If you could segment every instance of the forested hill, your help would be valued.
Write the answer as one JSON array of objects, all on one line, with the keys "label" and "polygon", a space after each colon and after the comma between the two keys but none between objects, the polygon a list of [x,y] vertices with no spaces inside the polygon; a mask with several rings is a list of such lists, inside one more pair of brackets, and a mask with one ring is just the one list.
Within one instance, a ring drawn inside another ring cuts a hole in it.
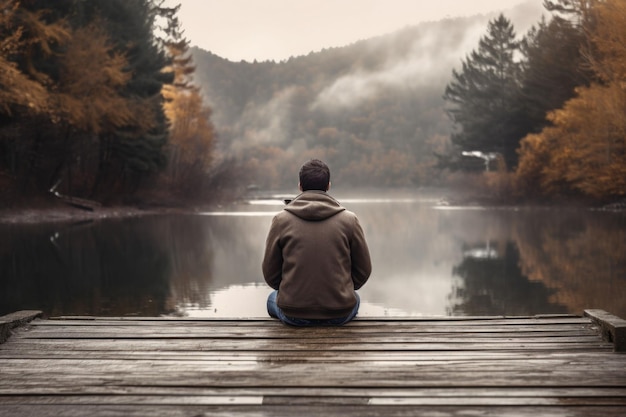
[{"label": "forested hill", "polygon": [[[337,184],[401,186],[427,184],[436,181],[434,152],[442,153],[448,147],[451,124],[444,110],[443,93],[453,70],[477,44],[493,14],[426,23],[374,38],[360,41],[348,46],[328,49],[279,62],[231,62],[199,48],[192,48],[196,69],[195,80],[213,111],[212,118],[217,130],[221,149],[227,154],[239,158],[251,181],[265,187],[291,185],[298,166],[311,156],[326,159],[334,172]],[[542,12],[528,2],[506,13],[513,23],[520,37],[540,18]]]}]

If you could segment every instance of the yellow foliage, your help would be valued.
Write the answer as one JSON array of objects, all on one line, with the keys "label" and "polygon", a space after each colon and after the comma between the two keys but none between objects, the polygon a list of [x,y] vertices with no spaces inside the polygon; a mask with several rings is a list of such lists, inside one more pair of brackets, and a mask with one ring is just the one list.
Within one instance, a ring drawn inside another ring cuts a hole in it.
[{"label": "yellow foliage", "polygon": [[595,47],[595,56],[589,56],[592,67],[605,84],[578,88],[577,96],[566,103],[563,108],[552,112],[548,117],[553,125],[544,129],[540,134],[527,136],[520,144],[520,161],[516,174],[518,188],[527,195],[534,190],[544,194],[554,194],[575,192],[598,199],[626,195],[626,4],[621,0],[609,0],[595,4],[596,25],[594,31],[587,35]]},{"label": "yellow foliage", "polygon": [[[598,24],[590,35],[591,40],[595,48],[595,56],[591,58],[593,70],[605,81],[626,83],[626,2],[623,0],[606,0],[597,4],[594,9]],[[620,86],[626,88],[625,83]]]},{"label": "yellow foliage", "polygon": [[555,126],[546,128],[539,135],[530,135],[521,142],[520,162],[517,172],[518,184],[523,190],[537,185],[545,195],[576,190],[585,195],[597,198],[624,195],[626,191],[626,105],[626,91],[613,85],[605,86],[595,85],[578,90],[579,96],[567,102],[564,108],[551,113],[549,117]]},{"label": "yellow foliage", "polygon": [[166,45],[172,65],[164,70],[174,74],[174,82],[163,86],[162,95],[165,100],[164,111],[170,125],[169,134],[169,151],[168,176],[172,185],[183,186],[191,184],[193,178],[198,178],[206,175],[213,158],[214,136],[214,127],[210,121],[211,109],[204,104],[198,89],[191,85],[191,78],[195,68],[191,65],[192,61],[188,51],[187,41],[181,40]]},{"label": "yellow foliage", "polygon": [[[592,215],[584,219],[576,212],[574,221],[565,214],[559,219],[547,218],[541,220],[537,227],[529,228],[528,223],[522,221],[513,223],[513,235],[520,253],[520,266],[523,275],[528,276],[529,280],[543,283],[547,288],[556,290],[550,298],[551,302],[566,305],[569,311],[578,313],[602,301],[602,307],[610,311],[619,311],[626,296],[626,263],[623,256],[626,240],[626,234],[622,227],[614,227],[613,219],[602,218]],[[565,224],[576,224],[575,228],[571,228],[564,233]],[[614,297],[606,297],[610,293]]]},{"label": "yellow foliage", "polygon": [[196,90],[179,92],[171,102],[167,109],[166,114],[171,123],[169,140],[170,144],[170,168],[174,176],[180,176],[182,171],[191,167],[201,170],[207,169],[211,163],[214,138],[214,129],[210,121],[210,109],[203,104],[202,99]]},{"label": "yellow foliage", "polygon": [[130,101],[119,94],[130,78],[130,74],[124,70],[128,63],[124,56],[114,51],[102,26],[96,22],[85,27],[76,29],[67,43],[64,57],[62,61],[56,97],[58,114],[70,125],[79,130],[92,132],[98,134],[113,130],[128,124],[137,118],[141,113],[134,111]]},{"label": "yellow foliage", "polygon": [[[0,53],[0,112],[11,115],[14,107],[20,107],[20,110],[32,113],[43,113],[48,107],[48,93],[42,81],[48,80],[42,76],[36,77],[37,73],[25,74],[18,67],[15,61],[15,57],[29,57],[24,51],[37,44],[42,45],[42,49],[49,50],[50,42],[60,42],[66,38],[67,33],[63,24],[57,23],[45,23],[41,18],[40,14],[32,13],[19,8],[19,2],[12,0],[0,0]],[[29,33],[28,39],[24,35],[25,31]]]},{"label": "yellow foliage", "polygon": [[64,20],[59,20],[51,23],[47,21],[45,15],[48,13],[44,10],[30,11],[18,6],[20,1],[9,1],[8,3],[14,4],[16,12],[15,19],[15,29],[20,28],[29,35],[21,40],[23,52],[22,57],[24,60],[28,75],[44,85],[50,83],[50,78],[44,73],[36,70],[32,64],[33,50],[38,49],[46,55],[52,55],[54,45],[63,44],[71,37],[70,29]]}]

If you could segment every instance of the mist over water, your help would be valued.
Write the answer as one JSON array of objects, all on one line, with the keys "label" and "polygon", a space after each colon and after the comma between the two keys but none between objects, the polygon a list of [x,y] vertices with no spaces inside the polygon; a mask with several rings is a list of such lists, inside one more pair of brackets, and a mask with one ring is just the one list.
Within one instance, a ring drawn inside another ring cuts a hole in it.
[{"label": "mist over water", "polygon": [[[626,220],[623,214],[582,210],[461,207],[438,205],[439,196],[410,192],[379,192],[372,196],[338,192],[335,197],[358,216],[364,229],[372,257],[373,273],[369,281],[360,291],[362,301],[361,316],[403,315],[422,316],[445,315],[526,315],[556,313],[582,314],[583,309],[597,307],[626,318]],[[280,195],[196,215],[159,216],[111,220],[82,224],[18,225],[0,225],[3,238],[0,248],[0,314],[22,309],[42,309],[47,315],[137,315],[146,316],[177,315],[199,317],[265,317],[265,300],[271,289],[264,283],[260,269],[266,235],[272,216],[284,207]]]}]

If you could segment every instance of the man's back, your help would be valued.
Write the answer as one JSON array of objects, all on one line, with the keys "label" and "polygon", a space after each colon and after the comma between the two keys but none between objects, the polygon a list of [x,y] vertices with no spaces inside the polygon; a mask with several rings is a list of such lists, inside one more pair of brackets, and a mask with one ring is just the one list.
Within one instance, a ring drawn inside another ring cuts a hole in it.
[{"label": "man's back", "polygon": [[333,319],[347,316],[357,303],[356,289],[360,288],[367,280],[371,272],[371,263],[368,249],[363,232],[356,215],[343,207],[333,198],[324,191],[310,190],[302,193],[274,218],[267,238],[265,254],[262,267],[264,276],[268,284],[278,291],[278,305],[287,316],[309,319]]}]

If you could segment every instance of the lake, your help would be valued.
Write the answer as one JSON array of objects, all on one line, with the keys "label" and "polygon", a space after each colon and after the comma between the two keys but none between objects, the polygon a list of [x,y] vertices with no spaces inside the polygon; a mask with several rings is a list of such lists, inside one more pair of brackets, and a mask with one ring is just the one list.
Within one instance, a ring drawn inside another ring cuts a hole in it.
[{"label": "lake", "polygon": [[[626,319],[626,214],[583,209],[454,207],[438,204],[438,197],[413,192],[379,193],[374,197],[345,194],[331,194],[360,217],[372,255],[373,273],[368,283],[359,292],[362,299],[361,316],[524,315],[563,313],[581,314],[584,308],[601,308]],[[247,201],[211,212],[188,215],[158,215],[77,223],[26,225],[0,224],[0,315],[23,309],[41,309],[47,316],[70,315],[227,317],[265,317],[265,300],[270,291],[262,279],[260,268],[266,236],[272,216],[284,206],[278,197]]]}]

